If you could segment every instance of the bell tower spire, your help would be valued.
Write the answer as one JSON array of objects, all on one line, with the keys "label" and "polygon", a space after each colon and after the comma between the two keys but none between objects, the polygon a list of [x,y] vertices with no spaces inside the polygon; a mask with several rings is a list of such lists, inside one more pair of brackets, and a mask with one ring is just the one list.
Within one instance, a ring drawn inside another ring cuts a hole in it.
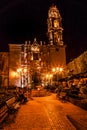
[{"label": "bell tower spire", "polygon": [[48,20],[47,18],[48,32],[47,31],[48,35],[49,44],[54,45],[58,45],[59,46],[63,45],[63,41],[62,36],[63,30],[61,22],[62,19],[58,9],[57,8],[54,4],[49,8],[48,13]]}]

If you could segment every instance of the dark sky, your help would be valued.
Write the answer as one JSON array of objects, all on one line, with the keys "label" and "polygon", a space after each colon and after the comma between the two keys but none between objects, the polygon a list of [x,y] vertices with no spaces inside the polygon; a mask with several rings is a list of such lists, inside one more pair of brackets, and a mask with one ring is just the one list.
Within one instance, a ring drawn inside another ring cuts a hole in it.
[{"label": "dark sky", "polygon": [[65,45],[66,43],[67,47],[66,51],[67,53],[67,61],[74,58],[78,56],[87,49],[87,5],[86,0],[4,0],[0,1],[0,51],[7,51],[8,47],[8,43],[22,43],[26,40],[34,41],[33,40],[35,36],[37,39],[37,41],[44,40],[44,41],[48,38],[46,37],[47,27],[47,22],[48,10],[52,3],[56,4],[56,5],[58,8],[62,17],[62,24],[64,29],[63,34],[63,40]]}]

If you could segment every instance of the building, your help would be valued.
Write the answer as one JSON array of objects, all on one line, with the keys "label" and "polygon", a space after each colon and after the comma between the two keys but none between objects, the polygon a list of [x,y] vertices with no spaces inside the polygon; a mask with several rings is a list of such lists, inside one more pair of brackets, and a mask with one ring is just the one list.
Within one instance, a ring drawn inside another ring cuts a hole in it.
[{"label": "building", "polygon": [[37,84],[46,82],[46,76],[47,74],[50,76],[50,80],[51,78],[52,69],[54,68],[58,68],[66,66],[66,55],[65,50],[66,46],[64,45],[62,35],[63,37],[63,30],[61,21],[62,19],[60,14],[59,11],[55,5],[53,5],[49,8],[48,13],[48,17],[47,21],[48,29],[47,33],[48,39],[48,43],[42,42],[44,41],[37,42],[36,37],[33,42],[32,44],[30,41],[25,41],[25,43],[23,44],[9,44],[9,67],[8,65],[9,71],[9,86],[13,86],[14,85],[22,87],[24,87],[28,84]]},{"label": "building", "polygon": [[66,77],[71,77],[74,76],[72,77],[77,76],[80,78],[81,77],[86,77],[87,79],[87,51],[84,51],[82,54],[70,62],[66,65]]},{"label": "building", "polygon": [[8,52],[0,52],[0,87],[3,86],[8,87],[9,77],[8,79],[9,72],[8,63],[8,59],[9,55],[8,57]]}]

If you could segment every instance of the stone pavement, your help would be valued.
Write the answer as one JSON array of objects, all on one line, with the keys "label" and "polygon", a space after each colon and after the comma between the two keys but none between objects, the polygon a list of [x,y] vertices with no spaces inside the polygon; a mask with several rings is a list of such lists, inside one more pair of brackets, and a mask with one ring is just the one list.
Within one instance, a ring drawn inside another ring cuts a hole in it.
[{"label": "stone pavement", "polygon": [[19,110],[16,115],[17,116],[11,117],[10,115],[10,117],[6,124],[4,124],[4,130],[77,130],[87,130],[87,111],[84,110],[68,102],[63,103],[57,99],[55,94],[50,95],[52,96],[40,97],[34,97],[33,100],[29,100],[26,104],[22,105],[21,106]]}]

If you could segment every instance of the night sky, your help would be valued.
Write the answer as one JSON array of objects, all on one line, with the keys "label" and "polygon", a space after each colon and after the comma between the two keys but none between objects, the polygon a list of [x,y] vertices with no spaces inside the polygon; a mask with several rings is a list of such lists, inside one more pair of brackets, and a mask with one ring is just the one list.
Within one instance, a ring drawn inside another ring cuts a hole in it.
[{"label": "night sky", "polygon": [[4,0],[0,1],[0,51],[8,51],[8,44],[11,43],[22,43],[26,40],[34,41],[33,40],[35,36],[39,42],[41,40],[46,41],[47,39],[47,35],[46,37],[47,29],[47,20],[49,7],[54,3],[57,7],[62,17],[62,25],[64,30],[63,33],[63,38],[64,44],[68,45],[67,46],[66,51],[67,57],[67,61],[69,61],[78,56],[87,49],[87,5],[86,0]]}]

